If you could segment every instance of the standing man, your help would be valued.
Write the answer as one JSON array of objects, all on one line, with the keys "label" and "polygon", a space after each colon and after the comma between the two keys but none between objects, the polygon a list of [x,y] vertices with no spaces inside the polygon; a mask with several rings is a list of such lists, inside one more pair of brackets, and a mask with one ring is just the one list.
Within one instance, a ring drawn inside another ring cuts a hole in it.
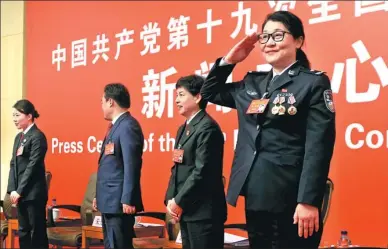
[{"label": "standing man", "polygon": [[223,165],[224,137],[218,124],[205,110],[207,102],[203,100],[199,93],[204,82],[202,77],[195,75],[190,75],[179,79],[176,85],[176,103],[180,114],[186,118],[186,122],[178,130],[173,156],[174,164],[165,198],[165,202],[168,211],[180,224],[183,248],[223,248],[224,240],[224,225],[227,215],[226,203],[223,182]]},{"label": "standing man", "polygon": [[93,206],[95,210],[99,210],[102,214],[104,241],[105,248],[134,248],[131,242],[135,235],[134,231],[135,213],[144,210],[143,206],[141,192],[140,183],[144,137],[139,123],[128,111],[130,104],[130,96],[126,87],[119,83],[105,85],[104,93],[101,102],[105,120],[109,120],[109,127],[102,146],[100,154],[97,176],[96,197],[93,201]]}]

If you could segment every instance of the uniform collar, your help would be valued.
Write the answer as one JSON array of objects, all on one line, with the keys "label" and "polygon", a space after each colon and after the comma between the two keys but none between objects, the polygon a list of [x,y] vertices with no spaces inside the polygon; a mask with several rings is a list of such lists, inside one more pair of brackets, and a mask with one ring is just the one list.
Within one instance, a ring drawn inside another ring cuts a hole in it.
[{"label": "uniform collar", "polygon": [[279,75],[279,76],[285,72],[297,62],[297,60],[295,61],[285,68],[282,72],[278,73],[276,73],[272,68],[272,78],[274,78],[274,77]]}]

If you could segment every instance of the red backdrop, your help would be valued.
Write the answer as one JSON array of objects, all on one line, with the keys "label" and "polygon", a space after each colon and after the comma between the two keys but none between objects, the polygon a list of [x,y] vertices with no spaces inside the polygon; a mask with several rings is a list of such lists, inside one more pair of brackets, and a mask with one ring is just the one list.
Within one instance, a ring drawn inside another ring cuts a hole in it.
[{"label": "red backdrop", "polygon": [[[146,210],[164,211],[163,200],[171,165],[171,148],[177,127],[185,121],[176,112],[174,104],[174,84],[179,77],[195,72],[205,74],[216,58],[225,55],[234,44],[244,37],[245,33],[260,26],[266,14],[274,10],[289,9],[301,17],[305,24],[306,38],[305,50],[311,61],[314,69],[326,71],[332,80],[337,116],[337,140],[330,173],[335,185],[331,208],[322,242],[332,244],[337,241],[341,229],[347,229],[354,244],[384,246],[388,244],[388,196],[387,192],[388,172],[387,168],[388,132],[387,100],[388,96],[388,51],[386,47],[388,35],[384,26],[388,20],[388,2],[381,1],[335,2],[310,1],[306,2],[286,1],[227,2],[47,2],[26,2],[27,24],[27,97],[33,101],[41,114],[38,124],[48,136],[49,146],[47,168],[54,174],[49,197],[57,196],[58,203],[81,203],[89,174],[97,169],[98,152],[96,148],[98,141],[102,140],[107,124],[103,119],[100,107],[100,101],[104,85],[110,82],[122,82],[130,89],[132,101],[131,113],[141,122],[146,140],[146,144],[141,182]],[[207,110],[219,121],[226,136],[224,174],[229,177],[237,125],[235,111],[210,105]],[[230,80],[240,80],[248,70],[254,70],[264,62],[257,47],[247,60],[237,67]],[[241,199],[237,208],[229,207],[228,222],[245,222],[243,203]],[[213,20],[213,28],[206,24],[206,19]]]}]

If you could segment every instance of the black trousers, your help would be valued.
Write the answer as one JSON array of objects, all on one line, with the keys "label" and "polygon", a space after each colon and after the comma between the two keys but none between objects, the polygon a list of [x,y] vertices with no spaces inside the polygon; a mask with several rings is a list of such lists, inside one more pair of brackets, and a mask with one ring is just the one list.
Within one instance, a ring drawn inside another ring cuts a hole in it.
[{"label": "black trousers", "polygon": [[135,236],[134,226],[135,218],[133,215],[125,214],[108,214],[104,213],[102,216],[102,224],[104,239],[104,248],[123,248],[127,249],[130,248],[134,248],[132,240]]},{"label": "black trousers", "polygon": [[180,221],[180,225],[182,241],[182,248],[185,249],[212,248],[224,248],[224,222],[220,220],[201,220],[190,222]]},{"label": "black trousers", "polygon": [[18,231],[19,239],[19,245],[21,249],[28,248],[48,248],[47,226],[46,223],[46,204],[47,202],[39,200],[33,200],[31,201],[22,201],[17,205],[19,229]]},{"label": "black trousers", "polygon": [[314,233],[306,239],[298,236],[298,224],[293,225],[293,217],[295,209],[277,213],[273,213],[265,211],[258,211],[246,210],[246,217],[250,248],[318,248],[320,243],[323,229],[323,225],[320,218],[320,222],[319,231]]}]

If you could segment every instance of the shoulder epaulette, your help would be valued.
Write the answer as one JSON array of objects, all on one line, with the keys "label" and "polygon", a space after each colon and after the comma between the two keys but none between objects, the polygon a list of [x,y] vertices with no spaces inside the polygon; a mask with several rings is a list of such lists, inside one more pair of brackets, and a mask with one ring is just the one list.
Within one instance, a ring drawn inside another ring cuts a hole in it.
[{"label": "shoulder epaulette", "polygon": [[305,68],[301,68],[300,71],[303,72],[315,75],[321,75],[326,73],[327,72],[316,70],[310,69],[312,70]]},{"label": "shoulder epaulette", "polygon": [[268,71],[248,71],[247,75],[248,74],[261,75],[266,75],[270,72]]}]

